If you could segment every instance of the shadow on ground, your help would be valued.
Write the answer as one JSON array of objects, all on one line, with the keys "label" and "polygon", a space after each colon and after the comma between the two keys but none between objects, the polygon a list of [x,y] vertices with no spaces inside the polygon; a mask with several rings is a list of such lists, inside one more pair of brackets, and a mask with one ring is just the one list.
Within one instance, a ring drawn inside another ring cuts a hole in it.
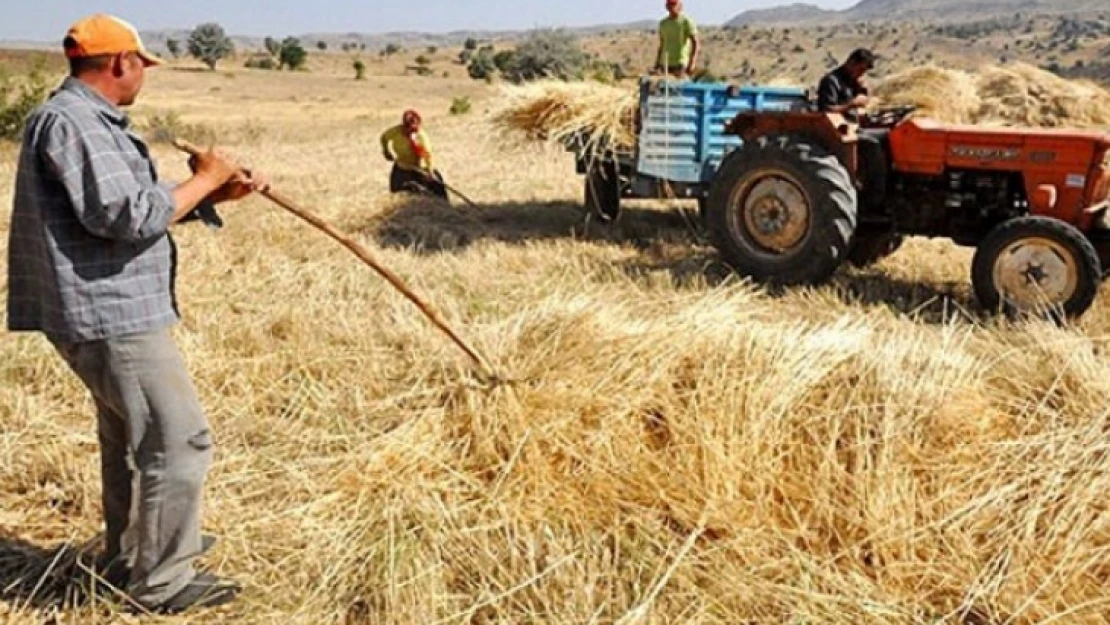
[{"label": "shadow on ground", "polygon": [[419,253],[430,254],[461,251],[479,242],[490,241],[519,244],[535,241],[566,239],[606,242],[644,248],[664,242],[682,242],[692,244],[696,242],[696,217],[677,209],[671,211],[630,208],[625,209],[614,223],[605,223],[590,215],[579,205],[567,202],[508,202],[471,207],[456,200],[451,206],[435,200],[420,198],[404,199],[369,223],[355,224],[352,230],[372,237],[385,247],[413,249]]},{"label": "shadow on ground", "polygon": [[[568,202],[510,202],[470,207],[456,200],[451,207],[437,200],[421,198],[406,198],[370,222],[350,225],[357,233],[372,237],[385,247],[411,249],[421,254],[455,253],[485,240],[515,244],[566,239],[630,246],[642,252],[639,257],[625,264],[623,270],[636,279],[664,271],[681,288],[711,288],[739,278],[721,259],[711,246],[695,211],[684,207],[668,210],[625,207],[617,221],[607,224],[588,214],[581,205]],[[877,267],[865,269],[842,268],[826,288],[846,303],[869,307],[884,307],[922,322],[947,323],[957,320],[978,322],[988,318],[972,296],[969,285],[962,282],[917,282],[900,279]],[[795,290],[769,288],[764,291],[773,297],[785,297]]]},{"label": "shadow on ground", "polygon": [[67,609],[88,604],[92,596],[93,579],[90,572],[94,549],[100,545],[98,539],[86,544],[64,544],[49,548],[34,545],[9,535],[0,534],[0,601],[19,609]]}]

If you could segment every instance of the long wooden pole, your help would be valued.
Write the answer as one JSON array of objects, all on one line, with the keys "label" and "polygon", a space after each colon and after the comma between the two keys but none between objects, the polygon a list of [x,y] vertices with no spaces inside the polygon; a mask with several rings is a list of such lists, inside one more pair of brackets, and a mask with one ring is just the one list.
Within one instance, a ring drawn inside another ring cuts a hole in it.
[{"label": "long wooden pole", "polygon": [[[289,199],[272,190],[267,190],[261,194],[273,202],[331,237],[347,248],[378,273],[407,298],[436,326],[442,331],[480,368],[489,375],[496,375],[484,359],[465,341],[454,331],[434,308],[411,290],[396,274],[382,264],[363,246],[349,236],[344,234],[316,215],[298,206]],[[174,144],[177,149],[194,156],[203,152],[198,148],[185,140],[175,139]]]}]

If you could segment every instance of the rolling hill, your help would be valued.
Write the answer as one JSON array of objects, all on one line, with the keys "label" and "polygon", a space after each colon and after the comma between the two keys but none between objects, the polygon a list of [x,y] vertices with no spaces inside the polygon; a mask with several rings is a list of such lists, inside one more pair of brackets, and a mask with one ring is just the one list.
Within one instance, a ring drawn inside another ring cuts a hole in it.
[{"label": "rolling hill", "polygon": [[1106,2],[1091,0],[986,0],[971,2],[964,0],[863,0],[851,8],[841,11],[826,10],[810,4],[794,4],[766,9],[746,11],[728,22],[729,26],[754,25],[800,25],[837,22],[926,20],[940,22],[950,22],[1011,16],[1015,13],[1038,14],[1110,14]]}]

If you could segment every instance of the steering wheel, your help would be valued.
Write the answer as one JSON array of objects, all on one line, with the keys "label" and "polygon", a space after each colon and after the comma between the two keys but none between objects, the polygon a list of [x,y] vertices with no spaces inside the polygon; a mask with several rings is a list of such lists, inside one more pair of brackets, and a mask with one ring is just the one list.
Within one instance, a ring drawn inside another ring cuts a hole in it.
[{"label": "steering wheel", "polygon": [[899,105],[901,106],[884,107],[877,110],[866,115],[863,120],[863,125],[870,126],[887,127],[896,125],[908,116],[915,112],[919,108],[915,105]]}]

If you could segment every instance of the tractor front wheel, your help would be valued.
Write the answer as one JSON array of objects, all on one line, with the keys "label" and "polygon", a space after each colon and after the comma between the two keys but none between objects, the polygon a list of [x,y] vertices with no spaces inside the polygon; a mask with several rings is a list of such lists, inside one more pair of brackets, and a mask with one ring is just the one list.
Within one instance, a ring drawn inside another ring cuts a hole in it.
[{"label": "tractor front wheel", "polygon": [[1029,315],[1040,314],[1059,322],[1080,317],[1092,306],[1101,284],[1102,268],[1098,253],[1088,238],[1074,226],[1056,219],[1037,216],[1012,219],[995,228],[979,245],[973,262],[972,281],[978,301],[986,309],[1011,315]]},{"label": "tractor front wheel", "polygon": [[760,283],[782,286],[815,285],[826,281],[847,259],[856,226],[857,212],[857,192],[846,169],[835,156],[816,145],[788,136],[771,136],[751,140],[726,158],[711,185],[707,206],[707,226],[714,245],[727,263],[740,273]]}]

